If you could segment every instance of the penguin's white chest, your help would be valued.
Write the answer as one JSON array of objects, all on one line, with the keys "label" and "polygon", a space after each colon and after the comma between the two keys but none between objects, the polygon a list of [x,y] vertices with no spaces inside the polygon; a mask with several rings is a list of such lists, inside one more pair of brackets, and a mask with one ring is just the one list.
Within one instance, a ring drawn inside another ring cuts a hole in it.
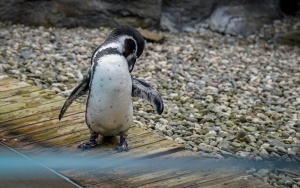
[{"label": "penguin's white chest", "polygon": [[86,119],[88,125],[92,131],[99,133],[105,136],[110,136],[119,134],[121,132],[128,130],[132,122],[133,115],[133,111],[131,95],[132,89],[132,82],[127,63],[126,59],[124,57],[117,55],[110,55],[102,58],[98,60],[98,65],[95,67],[90,87],[89,99],[87,102]]}]

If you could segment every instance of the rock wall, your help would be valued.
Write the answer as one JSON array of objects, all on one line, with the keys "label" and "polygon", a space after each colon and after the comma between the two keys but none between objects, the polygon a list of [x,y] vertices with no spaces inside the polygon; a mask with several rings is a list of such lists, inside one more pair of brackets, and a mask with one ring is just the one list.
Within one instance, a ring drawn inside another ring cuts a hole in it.
[{"label": "rock wall", "polygon": [[123,0],[116,0],[112,1],[108,0],[0,0],[0,21],[9,20],[11,21],[28,25],[40,25],[62,27],[73,27],[82,26],[87,27],[110,26],[115,26],[121,24],[127,24],[138,27],[149,28],[157,28],[159,24],[161,9],[161,0],[154,0],[150,1],[146,0],[137,0],[133,1]]},{"label": "rock wall", "polygon": [[300,0],[290,0],[289,2],[285,0],[188,0],[154,0],[150,1],[146,0],[117,0],[113,1],[107,0],[0,0],[0,21],[10,21],[14,23],[20,23],[28,25],[40,25],[60,27],[74,27],[81,26],[88,27],[111,26],[113,27],[120,24],[128,24],[136,27],[161,29],[173,32],[180,32],[187,31],[196,32],[201,27],[207,27],[215,31],[237,35],[242,35],[246,36],[260,29],[263,24],[272,22],[275,19],[280,18],[281,13],[286,11],[287,7],[293,7],[293,12],[299,13],[299,8],[293,5],[300,5]]}]

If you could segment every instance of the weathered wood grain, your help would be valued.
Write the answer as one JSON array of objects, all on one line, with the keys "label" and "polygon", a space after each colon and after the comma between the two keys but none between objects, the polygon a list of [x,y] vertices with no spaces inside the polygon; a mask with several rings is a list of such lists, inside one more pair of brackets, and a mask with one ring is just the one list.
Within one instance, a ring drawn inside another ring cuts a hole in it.
[{"label": "weathered wood grain", "polygon": [[[80,157],[113,158],[114,160],[129,159],[135,160],[146,159],[176,159],[201,160],[202,157],[190,151],[184,150],[183,146],[176,143],[149,131],[138,128],[133,125],[129,131],[129,143],[131,150],[127,152],[118,153],[114,148],[120,142],[118,137],[108,139],[101,137],[99,138],[98,145],[95,149],[82,152],[78,151],[77,145],[89,139],[90,134],[85,122],[85,106],[76,102],[70,107],[61,121],[58,121],[58,116],[65,99],[53,93],[6,76],[0,73],[0,140],[6,144],[31,156],[42,157],[54,155],[58,152],[62,153],[67,152],[72,152],[74,156]],[[246,175],[239,170],[234,168],[226,169],[216,169],[208,171],[183,170],[175,167],[166,168],[155,166],[144,169],[140,167],[131,168],[127,167],[121,168],[108,166],[104,166],[83,171],[78,169],[60,169],[60,172],[71,178],[76,182],[85,187],[270,187],[269,185],[250,175]]]}]

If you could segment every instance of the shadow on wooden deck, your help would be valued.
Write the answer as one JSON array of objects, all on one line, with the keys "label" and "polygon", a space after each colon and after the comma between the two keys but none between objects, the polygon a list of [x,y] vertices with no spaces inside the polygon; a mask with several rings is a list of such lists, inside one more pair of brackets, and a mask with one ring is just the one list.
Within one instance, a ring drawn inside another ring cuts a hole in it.
[{"label": "shadow on wooden deck", "polygon": [[[85,106],[76,102],[70,107],[62,120],[58,122],[58,114],[64,102],[65,98],[56,95],[51,92],[8,77],[0,73],[0,136],[1,142],[33,158],[38,159],[50,158],[59,154],[60,158],[55,162],[49,163],[49,167],[65,175],[84,187],[271,187],[271,186],[250,175],[244,173],[242,169],[237,166],[228,165],[217,167],[209,168],[205,168],[205,164],[197,162],[205,160],[193,152],[186,150],[180,145],[148,131],[138,128],[133,125],[129,132],[129,144],[132,149],[128,152],[119,153],[114,149],[118,142],[118,138],[114,138],[110,140],[100,140],[100,144],[97,148],[87,151],[81,151],[77,150],[77,145],[89,138],[89,132],[85,123],[84,114]],[[175,161],[170,165],[166,165],[168,160],[173,158],[182,159],[189,161],[195,161],[195,163],[188,163],[181,160]],[[60,159],[65,158],[62,154],[66,154],[65,162],[59,163]],[[78,161],[71,161],[72,157],[76,157]],[[180,163],[190,164],[190,166],[182,166]],[[207,167],[214,163],[210,161],[207,165]],[[92,161],[95,160],[94,169]],[[73,162],[73,166],[67,162]],[[86,162],[86,168],[83,167]]]}]

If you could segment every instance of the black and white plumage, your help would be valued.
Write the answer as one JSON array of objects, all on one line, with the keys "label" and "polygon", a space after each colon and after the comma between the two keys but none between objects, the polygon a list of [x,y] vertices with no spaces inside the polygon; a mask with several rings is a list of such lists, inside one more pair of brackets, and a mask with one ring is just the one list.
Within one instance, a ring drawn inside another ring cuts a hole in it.
[{"label": "black and white plumage", "polygon": [[137,78],[132,78],[132,86],[133,84],[132,91],[132,97],[135,97],[145,99],[149,101],[157,112],[158,114],[162,114],[164,107],[162,99],[157,91],[147,83],[141,80],[135,79]]},{"label": "black and white plumage", "polygon": [[129,26],[120,26],[113,30],[104,43],[97,48],[93,54],[91,60],[91,67],[86,77],[71,93],[65,102],[60,112],[59,119],[61,119],[69,106],[79,97],[89,92],[88,99],[86,105],[86,121],[91,133],[90,141],[78,145],[80,149],[86,149],[91,148],[97,145],[97,141],[98,134],[105,136],[111,136],[120,135],[120,142],[117,148],[120,151],[128,151],[129,147],[127,141],[127,132],[132,123],[133,117],[132,97],[136,97],[146,99],[151,103],[158,114],[162,114],[164,107],[163,101],[155,89],[145,82],[132,77],[130,73],[133,69],[137,58],[143,53],[145,43],[144,39],[138,31]]}]

